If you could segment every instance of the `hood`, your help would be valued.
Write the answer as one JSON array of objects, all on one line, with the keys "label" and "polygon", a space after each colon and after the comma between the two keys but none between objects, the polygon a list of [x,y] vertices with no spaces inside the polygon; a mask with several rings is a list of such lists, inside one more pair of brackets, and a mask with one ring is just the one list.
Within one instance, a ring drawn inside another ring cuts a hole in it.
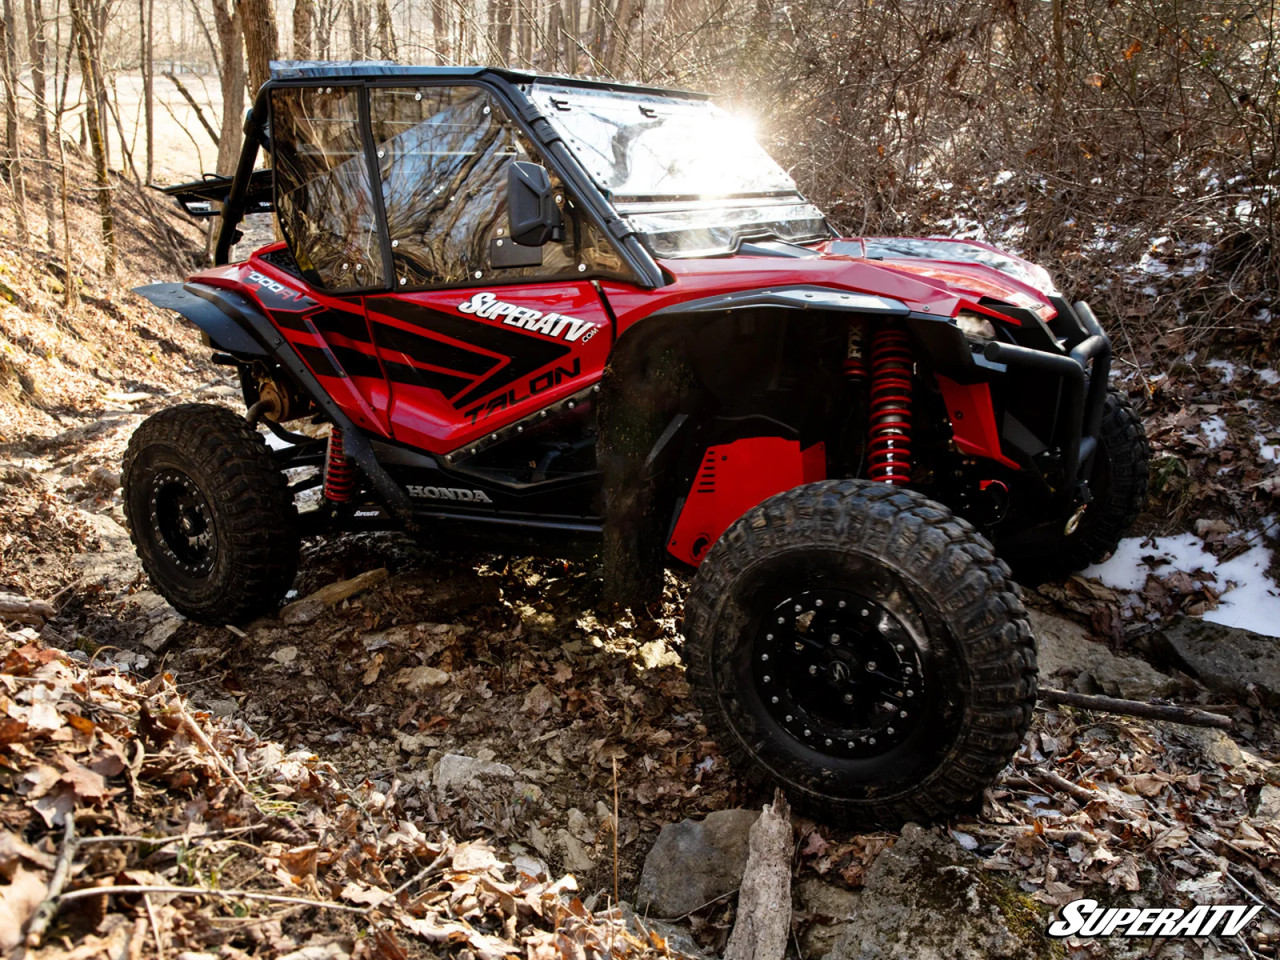
[{"label": "hood", "polygon": [[728,257],[661,260],[662,266],[676,282],[664,290],[676,301],[777,285],[819,285],[877,295],[901,301],[914,311],[952,317],[963,308],[985,313],[1000,304],[1028,309],[1046,321],[1057,314],[1049,299],[1059,294],[1045,269],[989,245],[973,241],[938,238],[839,238],[804,248],[785,245],[744,244],[739,253]]}]

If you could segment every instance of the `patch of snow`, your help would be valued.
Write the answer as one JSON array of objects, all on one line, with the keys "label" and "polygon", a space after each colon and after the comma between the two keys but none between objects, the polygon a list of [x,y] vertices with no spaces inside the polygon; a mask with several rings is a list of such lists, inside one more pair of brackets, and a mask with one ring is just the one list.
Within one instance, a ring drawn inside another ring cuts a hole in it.
[{"label": "patch of snow", "polygon": [[1268,443],[1267,438],[1261,433],[1255,435],[1255,441],[1258,445],[1259,450],[1259,454],[1264,460],[1274,462],[1280,459],[1280,443]]},{"label": "patch of snow", "polygon": [[1158,295],[1158,290],[1154,287],[1149,285],[1143,287],[1141,292],[1145,295],[1154,297]]},{"label": "patch of snow", "polygon": [[1013,171],[1002,171],[997,174],[993,180],[994,185],[1001,185],[1013,179],[1014,175]]},{"label": "patch of snow", "polygon": [[1228,384],[1232,382],[1234,378],[1236,370],[1234,364],[1229,361],[1221,360],[1212,360],[1207,363],[1207,366],[1221,371],[1223,382]]},{"label": "patch of snow", "polygon": [[1211,449],[1217,449],[1225,443],[1229,435],[1227,426],[1221,416],[1211,416],[1202,421],[1200,427]]},{"label": "patch of snow", "polygon": [[[1280,637],[1280,587],[1266,575],[1272,560],[1272,550],[1261,543],[1222,563],[1206,549],[1204,543],[1192,533],[1153,539],[1149,545],[1140,538],[1125,538],[1105,563],[1087,568],[1082,575],[1096,578],[1112,589],[1124,591],[1141,591],[1148,575],[1165,576],[1177,570],[1192,574],[1207,574],[1219,599],[1219,607],[1203,615],[1206,621],[1249,630],[1267,636]],[[1280,524],[1271,516],[1264,531],[1251,532],[1250,539],[1257,542],[1265,535],[1274,536]]]},{"label": "patch of snow", "polygon": [[1280,373],[1273,369],[1267,368],[1262,368],[1254,370],[1260,380],[1269,385],[1275,385],[1280,382]]}]

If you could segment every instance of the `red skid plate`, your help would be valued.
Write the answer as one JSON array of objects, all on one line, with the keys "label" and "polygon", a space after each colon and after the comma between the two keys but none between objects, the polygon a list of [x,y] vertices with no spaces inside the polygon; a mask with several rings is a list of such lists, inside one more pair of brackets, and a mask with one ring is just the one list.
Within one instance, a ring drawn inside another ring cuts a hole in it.
[{"label": "red skid plate", "polygon": [[742,438],[729,444],[708,447],[677,521],[668,549],[676,558],[696,566],[727,527],[750,509],[773,495],[803,484],[826,479],[825,444],[819,443],[802,450],[798,441],[775,437]]}]

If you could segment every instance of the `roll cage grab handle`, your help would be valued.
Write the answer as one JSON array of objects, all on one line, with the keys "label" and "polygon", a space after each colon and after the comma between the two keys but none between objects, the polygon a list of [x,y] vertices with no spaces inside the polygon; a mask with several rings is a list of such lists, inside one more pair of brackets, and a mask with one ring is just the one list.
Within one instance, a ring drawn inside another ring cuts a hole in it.
[{"label": "roll cage grab handle", "polygon": [[[449,79],[484,88],[497,97],[522,129],[540,148],[548,165],[564,182],[575,199],[617,245],[620,254],[633,272],[636,285],[648,290],[667,284],[666,275],[626,220],[583,172],[550,123],[527,97],[515,96],[506,88],[511,85],[499,74],[490,72],[486,75]],[[272,79],[264,83],[246,117],[244,142],[228,193],[222,209],[221,222],[214,252],[214,266],[228,264],[239,225],[245,214],[249,185],[254,173],[259,149],[271,150],[268,126],[270,93],[277,88],[316,86],[314,82]],[[367,86],[367,80],[355,77],[355,83]],[[440,82],[423,75],[422,83]],[[403,82],[412,82],[412,75],[402,75]]]}]

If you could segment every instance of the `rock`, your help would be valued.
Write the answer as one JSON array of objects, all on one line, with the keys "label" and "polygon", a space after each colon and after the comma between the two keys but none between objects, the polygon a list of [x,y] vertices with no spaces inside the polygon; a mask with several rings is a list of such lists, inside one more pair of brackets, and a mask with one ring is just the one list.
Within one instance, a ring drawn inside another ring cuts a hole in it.
[{"label": "rock", "polygon": [[394,682],[405,687],[409,691],[413,693],[422,693],[428,689],[445,685],[449,682],[450,676],[448,672],[429,666],[401,669],[396,675]]},{"label": "rock", "polygon": [[283,665],[287,665],[296,660],[299,651],[296,645],[286,645],[277,649],[270,654],[271,659]]},{"label": "rock", "polygon": [[638,655],[643,666],[649,670],[667,666],[677,666],[680,662],[680,656],[661,639],[657,639],[644,644],[639,648]]},{"label": "rock", "polygon": [[797,909],[809,916],[809,922],[800,939],[800,954],[805,960],[826,956],[854,918],[861,892],[850,891],[816,879],[806,879],[795,886],[794,895]]},{"label": "rock", "polygon": [[177,631],[186,621],[179,615],[172,613],[161,617],[148,628],[142,639],[142,644],[154,652],[158,652],[167,646]]},{"label": "rock", "polygon": [[482,760],[464,755],[450,753],[441,757],[434,770],[432,781],[441,797],[450,792],[457,793],[471,789],[482,788],[493,783],[514,781],[517,773],[507,765],[489,760]]},{"label": "rock", "polygon": [[585,874],[594,869],[595,863],[584,843],[566,829],[560,829],[556,836],[557,846],[562,854],[562,862],[564,870],[572,873]]},{"label": "rock", "polygon": [[645,859],[637,899],[641,912],[658,917],[680,917],[712,900],[736,890],[740,885],[748,854],[749,830],[761,813],[755,810],[731,809],[712,813],[701,821],[689,820],[663,826],[653,847]]},{"label": "rock", "polygon": [[1241,749],[1224,731],[1218,729],[1183,726],[1178,729],[1178,736],[1183,740],[1193,743],[1204,757],[1214,763],[1232,769],[1242,764],[1244,759]]},{"label": "rock", "polygon": [[330,584],[303,598],[286,605],[280,612],[279,616],[284,622],[295,625],[310,623],[319,617],[325,609],[358,594],[383,581],[388,577],[387,568],[377,568],[350,579]]},{"label": "rock", "polygon": [[1082,693],[1100,693],[1119,698],[1142,700],[1168,696],[1178,689],[1177,681],[1157,670],[1145,661],[1113,654],[1105,645],[1091,640],[1086,629],[1073,621],[1050,615],[1034,609],[1029,611],[1032,627],[1038,643],[1039,672],[1042,685],[1053,686],[1056,682]]},{"label": "rock", "polygon": [[109,494],[121,487],[121,478],[119,473],[100,465],[92,470],[86,480],[85,485],[98,490],[105,494]]},{"label": "rock", "polygon": [[979,861],[949,839],[943,839],[917,825],[907,824],[895,845],[880,854],[866,875],[866,884],[858,900],[855,921],[847,925],[826,960],[1040,960],[1054,955],[1054,949],[1044,932],[1048,913],[1035,901],[980,867]]},{"label": "rock", "polygon": [[1254,692],[1265,705],[1280,705],[1280,639],[1263,636],[1244,629],[1229,627],[1181,615],[1160,631],[1159,639],[1164,650],[1173,660],[1211,689],[1245,702]]},{"label": "rock", "polygon": [[[653,945],[662,956],[689,957],[698,960],[709,960],[715,955],[709,955],[700,948],[688,928],[680,925],[649,917],[639,918],[630,906],[624,901],[619,904],[629,932],[643,942]],[[662,941],[661,946],[653,941],[654,935]]]}]

